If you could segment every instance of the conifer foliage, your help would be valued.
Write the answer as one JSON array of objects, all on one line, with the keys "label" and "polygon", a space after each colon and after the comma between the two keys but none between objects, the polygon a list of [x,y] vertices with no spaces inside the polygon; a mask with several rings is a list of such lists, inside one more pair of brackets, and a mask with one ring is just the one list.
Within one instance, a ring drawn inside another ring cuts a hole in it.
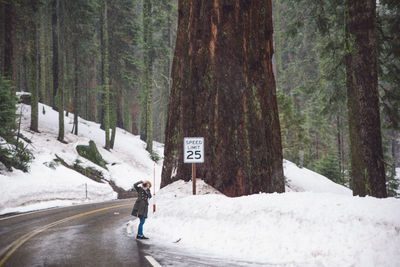
[{"label": "conifer foliage", "polygon": [[[323,173],[329,169],[332,174],[336,172],[335,161],[341,173],[341,180],[353,189],[354,194],[385,197],[385,188],[396,186],[395,170],[399,163],[398,120],[400,113],[396,69],[399,63],[398,50],[399,44],[398,31],[399,5],[398,1],[353,1],[337,0],[329,1],[305,0],[295,1],[274,1],[274,20],[275,24],[277,89],[287,97],[293,99],[295,110],[298,116],[306,116],[302,127],[297,129],[292,126],[297,123],[295,119],[290,119],[291,123],[284,123],[282,132],[290,136],[284,139],[283,148],[289,145],[286,140],[294,140],[303,133],[300,129],[305,129],[305,137],[310,138],[311,143],[293,151],[284,150],[284,157],[290,158],[299,153],[303,156],[304,166]],[[287,107],[280,102],[280,114],[288,114]],[[391,189],[392,194],[396,195],[395,190]]]},{"label": "conifer foliage", "polygon": [[[160,142],[164,137],[166,106],[170,84],[170,59],[174,46],[176,1],[154,0],[78,0],[74,1],[54,0],[26,1],[18,0],[0,1],[0,35],[4,41],[0,42],[0,73],[11,80],[16,90],[30,92],[32,105],[31,130],[38,132],[40,127],[38,106],[39,102],[49,105],[59,112],[59,123],[58,140],[64,143],[64,115],[73,115],[73,134],[79,134],[79,117],[101,123],[105,132],[104,148],[112,149],[117,138],[116,128],[120,127],[137,134],[144,129],[149,153],[152,158],[159,158],[152,151],[153,138]],[[143,114],[146,120],[140,119]]]},{"label": "conifer foliage", "polygon": [[10,140],[15,134],[16,126],[16,117],[17,119],[16,110],[16,106],[17,100],[13,92],[12,82],[4,77],[5,76],[0,76],[0,133],[0,137],[6,140]]},{"label": "conifer foliage", "polygon": [[32,160],[32,155],[30,151],[26,149],[26,148],[22,142],[18,141],[18,136],[16,120],[17,118],[16,110],[17,98],[15,97],[13,87],[11,81],[0,75],[0,162],[6,166],[10,171],[12,167],[26,171],[28,170],[28,163]]}]

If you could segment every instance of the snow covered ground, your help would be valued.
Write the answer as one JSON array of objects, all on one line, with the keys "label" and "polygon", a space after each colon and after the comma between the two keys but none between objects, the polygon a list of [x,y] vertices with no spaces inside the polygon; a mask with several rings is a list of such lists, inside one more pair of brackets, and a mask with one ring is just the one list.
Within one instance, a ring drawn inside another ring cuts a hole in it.
[{"label": "snow covered ground", "polygon": [[[157,208],[156,213],[150,214],[144,228],[144,233],[151,238],[147,243],[194,254],[250,262],[255,265],[304,266],[400,266],[400,200],[392,198],[382,199],[353,197],[350,190],[329,180],[325,177],[304,168],[300,168],[288,161],[284,161],[284,170],[288,183],[284,194],[259,194],[235,198],[226,197],[200,180],[196,183],[198,196],[191,196],[191,183],[178,181],[158,191],[153,199]],[[115,149],[110,152],[104,149],[104,134],[98,124],[80,119],[79,136],[71,135],[72,115],[65,117],[67,145],[57,141],[58,123],[58,113],[40,103],[39,134],[29,132],[30,106],[23,105],[22,133],[33,141],[31,148],[35,157],[30,173],[14,172],[0,174],[0,214],[88,202],[109,200],[118,197],[108,184],[95,182],[61,165],[49,167],[56,154],[72,165],[78,158],[85,165],[101,170],[107,179],[111,179],[119,186],[129,190],[137,180],[152,180],[155,169],[156,191],[159,187],[162,161],[155,165],[145,150],[145,142],[121,129],[117,130]],[[79,156],[75,148],[79,144],[87,145],[90,140],[94,140],[101,154],[108,163],[108,171]],[[131,220],[126,230],[134,237],[137,227],[137,220]],[[159,155],[163,155],[163,145],[153,143]],[[86,199],[86,185],[89,193]]]},{"label": "snow covered ground", "polygon": [[[384,199],[352,197],[349,189],[328,183],[323,176],[314,186],[312,182],[319,176],[307,170],[298,168],[292,163],[286,162],[286,169],[292,169],[288,174],[300,179],[301,174],[312,174],[308,176],[303,176],[302,184],[306,184],[307,188],[300,188],[301,184],[296,184],[297,188],[304,192],[289,192],[281,194],[259,194],[234,198],[226,197],[199,180],[197,184],[201,189],[196,196],[191,195],[191,183],[178,181],[160,190],[155,197],[157,212],[150,215],[144,226],[144,234],[150,237],[148,243],[166,247],[174,251],[181,249],[185,253],[251,262],[255,265],[274,266],[400,266],[400,200],[392,198]],[[131,220],[126,230],[135,237],[138,220]],[[298,181],[293,177],[292,182]],[[323,189],[322,184],[326,185]]]},{"label": "snow covered ground", "polygon": [[[54,159],[56,154],[62,158],[71,166],[78,158],[83,166],[90,166],[101,171],[106,179],[112,179],[118,186],[127,190],[132,188],[133,183],[139,180],[148,180],[153,181],[155,169],[156,187],[159,187],[161,172],[162,160],[157,165],[151,160],[149,154],[145,149],[146,144],[137,136],[132,135],[124,130],[117,129],[115,148],[109,152],[103,148],[105,137],[104,132],[97,123],[79,119],[79,136],[72,135],[73,113],[65,118],[65,140],[68,144],[63,144],[57,141],[58,131],[58,113],[48,106],[39,104],[39,133],[34,133],[29,130],[30,120],[30,105],[19,105],[18,113],[22,110],[23,117],[22,122],[22,134],[33,141],[32,145],[27,146],[33,153],[35,158],[31,165],[29,173],[24,173],[18,170],[8,173],[0,173],[0,214],[28,211],[44,208],[90,202],[95,202],[116,199],[117,195],[107,183],[98,183],[84,176],[61,165],[56,165],[54,169],[49,167]],[[108,171],[79,156],[75,148],[79,145],[88,145],[89,140],[93,140],[96,144],[99,151],[108,163]],[[154,148],[159,155],[163,156],[163,145],[154,141]],[[86,187],[88,194],[86,199]]]},{"label": "snow covered ground", "polygon": [[283,165],[284,169],[284,174],[287,179],[287,182],[285,192],[293,192],[291,191],[299,192],[305,192],[307,191],[317,193],[332,193],[351,196],[353,191],[341,185],[335,183],[329,179],[324,176],[312,171],[305,168],[300,168],[295,164],[285,159]]}]

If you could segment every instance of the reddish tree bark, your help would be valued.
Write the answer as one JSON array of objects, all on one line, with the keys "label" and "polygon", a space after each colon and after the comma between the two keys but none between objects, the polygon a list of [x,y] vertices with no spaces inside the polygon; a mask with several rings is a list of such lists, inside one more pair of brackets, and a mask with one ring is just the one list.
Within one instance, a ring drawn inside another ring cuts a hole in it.
[{"label": "reddish tree bark", "polygon": [[195,137],[200,136],[205,138],[205,164],[198,164],[197,175],[229,197],[261,192],[284,192],[284,179],[282,165],[282,153],[280,127],[277,106],[275,80],[272,69],[273,37],[271,1],[200,0],[196,1],[180,0],[179,5],[178,30],[172,72],[173,83],[169,100],[164,162],[162,177],[162,187],[178,179],[190,180],[191,176],[191,164],[183,164],[183,137]]},{"label": "reddish tree bark", "polygon": [[351,159],[351,187],[353,190],[353,194],[362,196],[369,195],[377,197],[387,197],[385,172],[384,167],[380,121],[377,67],[376,45],[375,32],[376,10],[376,0],[347,0],[346,6],[346,81],[348,104]]}]

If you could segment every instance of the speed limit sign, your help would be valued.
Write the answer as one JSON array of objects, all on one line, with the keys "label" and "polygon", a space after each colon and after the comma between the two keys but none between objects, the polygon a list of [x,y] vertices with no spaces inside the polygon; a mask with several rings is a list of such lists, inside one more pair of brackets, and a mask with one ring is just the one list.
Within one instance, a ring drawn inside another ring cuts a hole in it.
[{"label": "speed limit sign", "polygon": [[184,163],[204,163],[204,138],[202,137],[185,137],[184,140]]}]

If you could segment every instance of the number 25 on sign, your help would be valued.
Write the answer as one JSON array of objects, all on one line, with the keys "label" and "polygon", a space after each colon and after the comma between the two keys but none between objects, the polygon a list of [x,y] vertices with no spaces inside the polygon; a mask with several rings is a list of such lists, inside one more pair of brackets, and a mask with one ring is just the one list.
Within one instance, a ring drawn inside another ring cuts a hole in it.
[{"label": "number 25 on sign", "polygon": [[202,137],[185,137],[184,140],[184,163],[192,163],[192,171],[193,191],[193,195],[197,194],[196,193],[196,163],[204,163],[204,138]]},{"label": "number 25 on sign", "polygon": [[204,138],[202,137],[185,137],[184,140],[184,163],[204,163]]}]

